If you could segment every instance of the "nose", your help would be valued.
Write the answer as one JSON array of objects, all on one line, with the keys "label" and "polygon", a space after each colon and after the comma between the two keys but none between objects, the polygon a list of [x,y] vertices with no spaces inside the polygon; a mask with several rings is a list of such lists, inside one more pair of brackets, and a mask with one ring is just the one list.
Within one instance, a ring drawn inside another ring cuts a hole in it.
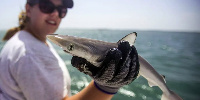
[{"label": "nose", "polygon": [[59,13],[58,9],[54,9],[54,11],[50,14],[53,16],[58,16],[59,18]]}]

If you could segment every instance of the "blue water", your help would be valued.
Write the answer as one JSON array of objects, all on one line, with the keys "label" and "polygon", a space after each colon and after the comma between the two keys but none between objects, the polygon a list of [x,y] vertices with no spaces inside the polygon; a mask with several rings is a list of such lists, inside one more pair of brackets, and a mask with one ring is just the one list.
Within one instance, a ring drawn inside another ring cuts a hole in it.
[{"label": "blue water", "polygon": [[[131,32],[136,31],[138,34],[135,45],[137,49],[139,54],[147,60],[160,74],[165,75],[167,84],[168,87],[179,95],[185,100],[200,100],[200,72],[200,40],[199,42],[200,33],[190,32],[185,32],[149,31],[125,30],[108,30],[100,29],[102,30],[74,29],[61,29],[56,32],[56,34],[64,34],[69,35],[89,38],[107,41],[112,42],[116,42],[124,36]],[[112,100],[160,100],[162,92],[158,87],[149,87],[146,80],[142,77],[140,77],[129,85],[125,86],[119,90],[119,92],[114,96]],[[53,45],[56,49],[59,54],[65,62],[70,73],[72,80],[72,94],[75,94],[85,87],[91,81],[90,77],[84,74],[79,72],[77,69],[72,67],[70,63],[71,56],[63,52],[61,48],[55,45]],[[0,31],[0,39],[4,35],[5,31]],[[3,46],[5,42],[0,42],[0,51]]]}]

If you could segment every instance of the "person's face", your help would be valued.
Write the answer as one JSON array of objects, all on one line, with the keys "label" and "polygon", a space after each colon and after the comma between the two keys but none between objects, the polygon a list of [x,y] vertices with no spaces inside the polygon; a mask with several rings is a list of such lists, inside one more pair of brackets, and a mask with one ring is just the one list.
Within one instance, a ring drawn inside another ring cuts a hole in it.
[{"label": "person's face", "polygon": [[[29,22],[30,20],[30,24],[29,26],[31,27],[29,27],[34,34],[40,34],[40,36],[46,37],[46,35],[54,33],[57,29],[61,21],[61,18],[59,16],[59,12],[56,10],[55,10],[51,13],[45,13],[41,12],[40,7],[39,9],[39,4],[37,4],[33,6],[27,5],[25,5],[29,7],[26,7],[27,12],[27,16],[30,18]],[[62,0],[50,0],[50,2],[51,2],[56,6],[62,5]]]}]

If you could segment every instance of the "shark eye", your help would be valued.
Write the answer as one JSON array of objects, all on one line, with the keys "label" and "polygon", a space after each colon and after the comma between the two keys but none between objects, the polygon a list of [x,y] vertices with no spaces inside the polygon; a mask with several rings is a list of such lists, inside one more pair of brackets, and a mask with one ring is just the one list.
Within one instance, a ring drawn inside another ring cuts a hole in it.
[{"label": "shark eye", "polygon": [[74,45],[72,44],[71,43],[68,47],[69,52],[70,51],[74,50]]}]

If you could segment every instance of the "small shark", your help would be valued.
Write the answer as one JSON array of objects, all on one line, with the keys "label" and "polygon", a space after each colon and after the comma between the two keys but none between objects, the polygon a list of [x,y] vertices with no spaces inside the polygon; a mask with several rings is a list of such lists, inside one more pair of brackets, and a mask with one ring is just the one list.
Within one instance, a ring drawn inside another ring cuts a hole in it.
[{"label": "small shark", "polygon": [[[61,35],[53,34],[47,35],[47,38],[51,41],[59,46],[66,52],[72,55],[73,56],[77,56],[83,58],[84,58],[92,64],[98,67],[100,66],[108,51],[113,48],[117,48],[118,45],[120,41],[128,41],[130,45],[134,45],[137,35],[136,31],[127,35],[121,39],[116,43],[112,43],[103,41],[86,38],[74,37],[76,36]],[[158,86],[162,91],[163,93],[161,99],[162,100],[183,100],[182,98],[168,88],[165,82],[165,81],[164,77],[157,72],[146,60],[139,55],[139,59],[140,67],[139,74],[142,76],[147,80],[150,87],[154,86]]]}]

